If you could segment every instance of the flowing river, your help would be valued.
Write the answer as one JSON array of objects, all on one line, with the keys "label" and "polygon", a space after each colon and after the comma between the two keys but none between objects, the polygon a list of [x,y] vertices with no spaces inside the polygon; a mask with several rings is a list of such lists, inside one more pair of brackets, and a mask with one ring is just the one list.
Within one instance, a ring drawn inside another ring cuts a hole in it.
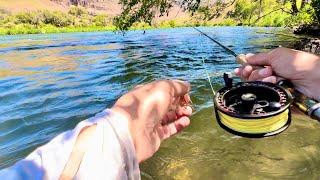
[{"label": "flowing river", "polygon": [[[215,90],[223,86],[222,73],[231,71],[238,66],[231,55],[191,28],[169,29],[141,31],[130,31],[124,35],[110,32],[31,35],[0,36],[0,168],[5,168],[26,156],[37,147],[47,142],[60,133],[73,128],[79,122],[112,105],[118,97],[138,84],[166,78],[176,78],[189,81],[192,86],[191,97],[195,107],[195,112],[191,119],[191,125],[178,135],[164,142],[158,152],[151,158],[140,165],[143,179],[289,179],[318,179],[320,175],[320,123],[297,113],[293,115],[291,126],[284,132],[276,136],[260,139],[252,139],[237,137],[225,131],[218,126],[213,113],[212,93],[206,77],[205,66],[208,70]],[[290,46],[298,39],[270,34],[260,32],[278,32],[273,28],[223,27],[200,28],[238,53],[261,52],[279,46]],[[205,60],[205,65],[201,61]]]}]

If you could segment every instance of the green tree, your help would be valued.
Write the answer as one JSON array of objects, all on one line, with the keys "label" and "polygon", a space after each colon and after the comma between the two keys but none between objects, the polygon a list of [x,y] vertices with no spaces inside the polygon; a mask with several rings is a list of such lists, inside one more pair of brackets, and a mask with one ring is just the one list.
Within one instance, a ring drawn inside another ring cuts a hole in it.
[{"label": "green tree", "polygon": [[[266,25],[282,25],[285,23],[290,23],[292,18],[294,23],[301,21],[299,23],[310,22],[310,17],[313,17],[311,21],[319,22],[319,7],[320,0],[312,0],[311,7],[309,0],[235,0],[230,0],[232,4],[236,4],[233,12],[227,13],[231,16],[224,17],[226,18],[230,17],[237,20],[241,24],[253,25],[265,20],[267,21]],[[122,13],[114,19],[114,23],[119,30],[126,30],[136,22],[146,22],[150,24],[153,18],[157,15],[162,16],[168,14],[173,5],[180,5],[185,10],[190,11],[192,15],[197,14],[196,19],[200,18],[203,20],[210,20],[219,17],[221,13],[227,6],[229,0],[218,0],[213,7],[204,5],[209,1],[202,0],[119,0],[123,7]]]}]

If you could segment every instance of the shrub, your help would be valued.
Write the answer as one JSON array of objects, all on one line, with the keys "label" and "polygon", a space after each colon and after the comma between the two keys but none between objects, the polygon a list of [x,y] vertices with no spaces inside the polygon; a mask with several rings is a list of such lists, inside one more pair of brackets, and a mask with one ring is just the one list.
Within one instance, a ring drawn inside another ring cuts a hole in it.
[{"label": "shrub", "polygon": [[147,23],[145,22],[137,22],[133,23],[133,25],[131,27],[131,29],[148,29],[152,27]]},{"label": "shrub", "polygon": [[221,23],[221,25],[229,26],[233,26],[237,25],[237,23],[234,19],[228,18],[226,19],[224,19]]},{"label": "shrub", "polygon": [[68,14],[58,11],[52,11],[54,12],[48,11],[43,11],[43,15],[44,19],[43,22],[46,24],[51,24],[58,27],[63,27],[68,26],[73,24],[73,17]]},{"label": "shrub", "polygon": [[41,12],[39,11],[37,12],[25,12],[19,13],[15,16],[16,20],[16,24],[30,24],[38,26],[39,25],[42,23],[43,23],[44,18]]},{"label": "shrub", "polygon": [[80,6],[71,6],[70,10],[69,10],[68,14],[78,17],[80,17],[88,15],[88,11],[84,8]]},{"label": "shrub", "polygon": [[102,14],[95,16],[93,19],[93,23],[97,26],[106,26],[110,24],[111,23],[107,15],[103,14]]},{"label": "shrub", "polygon": [[86,27],[92,25],[91,18],[82,18],[81,17],[79,26],[84,27]]}]

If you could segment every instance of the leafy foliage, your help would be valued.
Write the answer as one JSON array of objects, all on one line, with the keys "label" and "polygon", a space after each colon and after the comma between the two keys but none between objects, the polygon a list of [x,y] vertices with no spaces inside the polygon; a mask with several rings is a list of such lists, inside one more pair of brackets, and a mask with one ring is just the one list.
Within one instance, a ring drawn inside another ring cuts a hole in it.
[{"label": "leafy foliage", "polygon": [[193,12],[199,7],[200,1],[201,0],[180,0],[182,1],[176,0],[119,0],[123,7],[123,10],[121,14],[114,19],[114,23],[119,30],[124,31],[122,30],[127,30],[136,22],[145,22],[151,25],[152,19],[157,15],[159,16],[168,15],[170,10],[173,6],[174,5],[180,5],[182,8],[187,9]]},{"label": "leafy foliage", "polygon": [[320,0],[312,0],[311,5],[313,7],[314,11],[314,15],[313,16],[315,22],[316,20],[316,23],[320,24]]},{"label": "leafy foliage", "polygon": [[[161,16],[169,13],[170,8],[175,4],[182,6],[184,10],[188,10],[192,13],[193,17],[196,21],[194,25],[200,25],[215,24],[209,21],[220,18],[227,19],[233,19],[232,24],[244,25],[255,26],[255,25],[262,26],[291,26],[305,23],[309,24],[310,23],[319,22],[320,16],[320,0],[314,0],[310,3],[305,0],[300,1],[296,0],[218,0],[214,3],[209,5],[205,5],[206,1],[194,0],[182,0],[178,1],[170,0],[120,0],[120,2],[123,6],[123,12],[114,19],[114,23],[119,30],[126,30],[136,22],[145,22],[152,25],[152,19],[158,14]],[[227,17],[222,15],[226,8],[234,4],[233,10],[227,13]]]},{"label": "leafy foliage", "polygon": [[[237,25],[260,26],[294,26],[302,24],[320,24],[320,0],[311,0],[311,2],[304,0],[218,0],[214,1],[186,0],[119,0],[123,7],[123,12],[114,19],[105,14],[93,14],[88,12],[86,8],[79,6],[71,6],[68,12],[54,11],[42,10],[44,11],[24,12],[12,14],[5,10],[0,9],[0,34],[32,33],[64,32],[101,30],[105,29],[114,30],[115,26],[119,30],[159,28],[167,28],[193,26],[206,26],[225,25],[232,26]],[[168,15],[171,9],[174,5],[178,5],[193,15],[190,17],[177,17],[174,19],[158,21],[153,21],[154,17]],[[81,0],[77,3],[87,2]]]}]

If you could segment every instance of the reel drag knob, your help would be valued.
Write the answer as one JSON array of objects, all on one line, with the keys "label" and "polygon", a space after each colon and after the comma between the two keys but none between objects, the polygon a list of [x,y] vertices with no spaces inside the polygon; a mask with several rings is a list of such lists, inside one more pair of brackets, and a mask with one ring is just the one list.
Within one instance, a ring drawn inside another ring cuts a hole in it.
[{"label": "reel drag knob", "polygon": [[281,104],[278,102],[270,102],[269,105],[270,110],[273,111],[279,110],[281,108]]}]

